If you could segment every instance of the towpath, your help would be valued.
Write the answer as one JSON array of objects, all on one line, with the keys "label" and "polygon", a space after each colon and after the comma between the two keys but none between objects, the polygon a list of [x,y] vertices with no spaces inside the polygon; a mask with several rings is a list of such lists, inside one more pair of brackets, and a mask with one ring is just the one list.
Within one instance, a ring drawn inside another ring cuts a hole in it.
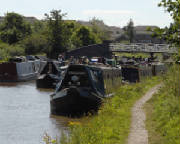
[{"label": "towpath", "polygon": [[132,119],[130,132],[128,138],[128,144],[148,144],[148,133],[146,129],[145,128],[145,123],[146,117],[145,113],[143,109],[143,105],[153,96],[153,94],[157,92],[161,85],[162,84],[159,84],[150,89],[143,97],[136,102],[132,109]]}]

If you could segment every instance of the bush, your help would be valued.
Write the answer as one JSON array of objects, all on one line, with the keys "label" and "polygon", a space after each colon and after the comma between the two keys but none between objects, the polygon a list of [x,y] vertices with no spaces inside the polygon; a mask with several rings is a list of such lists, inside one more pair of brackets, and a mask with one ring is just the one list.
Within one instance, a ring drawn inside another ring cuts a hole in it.
[{"label": "bush", "polygon": [[6,13],[4,19],[0,25],[0,39],[4,42],[8,43],[9,44],[14,44],[23,39],[27,36],[31,34],[32,32],[30,25],[30,24],[25,21],[22,15],[12,12],[10,13]]},{"label": "bush", "polygon": [[4,43],[0,43],[0,58],[1,62],[3,60],[7,61],[5,60],[9,60],[7,59],[14,56],[19,56],[24,55],[24,51],[23,47],[22,47],[19,45],[9,45]]},{"label": "bush", "polygon": [[25,54],[29,55],[33,55],[38,53],[42,53],[45,52],[48,46],[48,42],[46,37],[41,34],[37,34],[35,33],[23,40],[21,44],[22,44],[25,50]]}]

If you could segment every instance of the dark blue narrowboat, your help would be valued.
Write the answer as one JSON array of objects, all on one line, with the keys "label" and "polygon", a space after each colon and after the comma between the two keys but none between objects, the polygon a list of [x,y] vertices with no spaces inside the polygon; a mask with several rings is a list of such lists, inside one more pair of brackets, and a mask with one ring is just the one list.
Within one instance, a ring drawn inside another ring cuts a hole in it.
[{"label": "dark blue narrowboat", "polygon": [[51,107],[51,114],[60,115],[76,116],[84,114],[89,112],[96,111],[97,111],[102,101],[106,96],[104,82],[105,75],[109,75],[105,77],[117,76],[117,77],[121,76],[121,74],[120,69],[116,70],[117,74],[116,75],[112,74],[113,70],[113,68],[99,67],[84,65],[70,65],[66,70],[64,78],[58,83],[57,88],[54,94],[51,95],[50,105]]}]

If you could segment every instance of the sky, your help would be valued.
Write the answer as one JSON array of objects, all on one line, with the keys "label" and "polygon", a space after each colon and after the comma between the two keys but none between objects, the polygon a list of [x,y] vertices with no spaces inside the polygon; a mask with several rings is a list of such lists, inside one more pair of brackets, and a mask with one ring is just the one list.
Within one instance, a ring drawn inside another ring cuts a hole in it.
[{"label": "sky", "polygon": [[160,0],[0,0],[0,16],[4,16],[5,13],[10,12],[15,12],[25,16],[33,16],[39,19],[44,19],[44,13],[50,13],[51,10],[60,10],[64,13],[67,13],[65,19],[78,20],[88,21],[94,17],[104,21],[104,23],[110,26],[116,26],[121,27],[126,26],[130,19],[134,20],[133,21],[135,26],[140,25],[155,25],[161,27],[169,26],[169,25],[172,20],[169,13],[165,12],[164,8],[159,7],[157,6]]}]

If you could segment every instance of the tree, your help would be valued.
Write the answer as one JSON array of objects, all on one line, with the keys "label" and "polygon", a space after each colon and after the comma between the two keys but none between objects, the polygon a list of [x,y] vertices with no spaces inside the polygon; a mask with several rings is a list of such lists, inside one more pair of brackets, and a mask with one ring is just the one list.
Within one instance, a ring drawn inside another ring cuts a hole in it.
[{"label": "tree", "polygon": [[61,10],[53,10],[50,12],[50,16],[49,14],[45,14],[47,22],[48,31],[48,35],[49,49],[47,51],[47,56],[51,58],[57,58],[59,54],[60,53],[65,52],[67,49],[69,37],[69,34],[67,34],[67,27],[64,22],[63,19],[63,17],[67,14],[61,13]]},{"label": "tree", "polygon": [[41,53],[45,53],[48,47],[48,42],[46,36],[43,35],[38,33],[33,33],[32,35],[24,39],[21,44],[22,44],[25,50],[25,54],[29,55],[33,55],[39,53],[39,54]]},{"label": "tree", "polygon": [[93,18],[89,21],[92,26],[91,25],[92,31],[92,32],[96,34],[101,40],[101,41],[106,40],[110,40],[111,38],[111,36],[108,30],[107,31],[107,27],[104,23],[103,20],[100,20],[94,17],[95,18]]},{"label": "tree", "polygon": [[44,29],[45,30],[46,29],[45,25],[46,27],[46,22],[42,21],[38,21],[40,20],[36,21],[32,24],[32,29],[33,33],[42,33]]},{"label": "tree", "polygon": [[8,13],[6,14],[3,22],[0,26],[0,39],[4,42],[11,44],[12,44],[16,43],[32,33],[31,28],[29,23],[25,22],[24,18],[22,18],[24,17],[16,13],[11,12],[13,13]]},{"label": "tree", "polygon": [[78,29],[77,30],[75,34],[74,32],[73,38],[73,42],[76,47],[87,46],[87,45],[101,43],[101,41],[96,34],[93,33],[90,28],[89,28],[85,26],[82,26]]},{"label": "tree", "polygon": [[131,18],[130,20],[127,25],[128,26],[126,26],[122,29],[124,30],[126,35],[129,37],[130,43],[132,43],[133,42],[135,33],[133,20]]},{"label": "tree", "polygon": [[66,34],[66,44],[67,50],[71,50],[75,48],[75,45],[73,43],[73,35],[76,31],[76,28],[77,30],[79,26],[76,22],[72,21],[68,20],[70,21],[65,21],[65,27],[67,28],[64,29]]},{"label": "tree", "polygon": [[169,13],[173,20],[173,21],[170,25],[169,27],[162,28],[158,28],[154,30],[154,36],[157,36],[164,39],[169,43],[172,44],[176,44],[174,45],[179,46],[180,42],[180,10],[179,12],[180,8],[180,0],[163,0],[157,5],[160,7],[164,7],[166,11],[167,12]]}]

